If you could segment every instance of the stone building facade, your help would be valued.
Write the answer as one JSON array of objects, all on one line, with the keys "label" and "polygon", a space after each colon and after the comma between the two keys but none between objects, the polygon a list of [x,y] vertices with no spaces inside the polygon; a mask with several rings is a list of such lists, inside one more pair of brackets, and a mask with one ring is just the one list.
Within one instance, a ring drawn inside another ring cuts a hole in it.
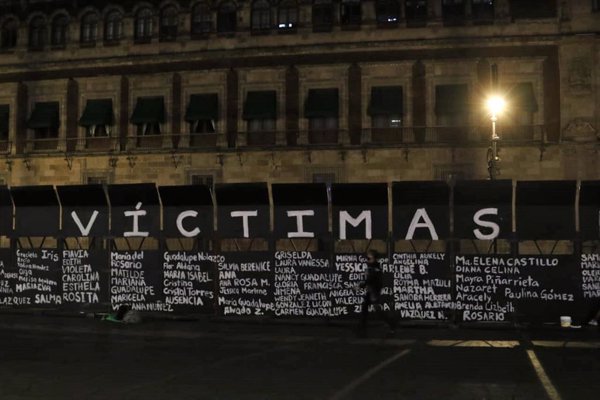
[{"label": "stone building facade", "polygon": [[599,179],[597,128],[600,123],[600,2],[593,0],[512,0],[290,1],[226,1],[170,0],[160,1],[30,0],[0,0],[0,179],[8,185],[153,182],[163,184],[257,182],[381,182],[456,178],[486,179],[491,123],[482,105],[491,92],[504,93],[509,109],[499,119],[501,179]]}]

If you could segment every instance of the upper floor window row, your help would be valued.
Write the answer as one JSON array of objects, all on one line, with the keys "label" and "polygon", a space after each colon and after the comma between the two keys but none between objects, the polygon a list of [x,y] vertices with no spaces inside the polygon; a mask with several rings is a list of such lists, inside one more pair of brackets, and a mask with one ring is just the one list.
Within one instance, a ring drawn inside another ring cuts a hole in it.
[{"label": "upper floor window row", "polygon": [[[64,48],[73,34],[71,17],[65,14],[59,14],[50,19],[42,15],[36,15],[29,20],[27,31],[27,45],[30,50],[43,50],[48,44],[53,48]],[[95,45],[99,34],[99,28],[103,22],[104,41],[109,42],[119,41],[123,35],[123,17],[121,12],[113,9],[106,14],[103,21],[98,13],[91,11],[83,15],[80,22],[78,37],[82,46]],[[0,49],[7,50],[15,48],[18,44],[20,22],[12,17],[5,20],[0,26]]]},{"label": "upper floor window row", "polygon": [[[359,29],[364,20],[365,7],[372,7],[377,27],[393,27],[402,22],[411,27],[425,26],[430,16],[441,17],[445,26],[463,25],[468,17],[475,23],[490,23],[494,20],[496,0],[376,0],[372,2],[364,2],[357,0],[313,0],[311,18],[312,30],[316,32],[331,31],[337,24],[343,29]],[[124,37],[123,12],[118,8],[111,6],[103,13],[91,10],[82,14],[78,23],[79,32],[72,30],[74,18],[62,12],[51,17],[37,14],[27,21],[27,42],[30,49],[38,50],[50,45],[54,48],[63,48],[72,36],[78,37],[82,46],[93,46],[100,38],[109,43],[117,42]],[[137,43],[147,43],[157,36],[160,41],[175,41],[183,25],[184,13],[177,3],[169,3],[158,9],[143,5],[132,13],[131,34]],[[233,34],[239,29],[239,23],[246,14],[242,12],[240,3],[233,0],[222,0],[218,2],[200,1],[193,2],[189,11],[189,32],[193,38],[216,32],[222,34]],[[293,32],[299,27],[299,4],[297,0],[254,0],[248,3],[249,27],[252,33]],[[556,8],[553,1],[546,0],[520,1],[508,0],[513,18],[556,17]],[[9,16],[0,22],[0,49],[5,50],[15,48],[19,42],[20,22],[16,17]],[[598,9],[600,3],[594,0],[591,8]],[[436,10],[440,10],[442,15],[437,15]]]}]

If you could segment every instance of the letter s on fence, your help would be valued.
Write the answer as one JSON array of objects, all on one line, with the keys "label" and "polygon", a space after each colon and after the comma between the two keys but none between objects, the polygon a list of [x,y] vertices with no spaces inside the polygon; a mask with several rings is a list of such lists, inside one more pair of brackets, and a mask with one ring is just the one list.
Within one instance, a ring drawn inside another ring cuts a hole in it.
[{"label": "letter s on fence", "polygon": [[475,237],[479,240],[493,240],[497,238],[500,232],[500,228],[498,224],[494,222],[490,221],[486,221],[481,219],[484,215],[498,215],[498,208],[486,208],[480,210],[475,213],[473,219],[474,223],[481,227],[488,228],[493,231],[489,234],[483,234],[479,228],[473,230]]}]

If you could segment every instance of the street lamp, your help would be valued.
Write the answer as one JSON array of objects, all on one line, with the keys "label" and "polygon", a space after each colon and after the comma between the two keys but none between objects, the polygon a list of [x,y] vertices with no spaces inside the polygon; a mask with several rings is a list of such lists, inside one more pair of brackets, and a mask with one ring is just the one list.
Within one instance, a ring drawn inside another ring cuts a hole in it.
[{"label": "street lamp", "polygon": [[500,95],[494,95],[487,98],[486,104],[492,124],[492,129],[491,146],[488,150],[488,170],[491,181],[494,179],[497,172],[497,164],[500,159],[498,155],[498,142],[500,139],[496,132],[496,122],[498,117],[504,110],[506,106],[505,100]]}]

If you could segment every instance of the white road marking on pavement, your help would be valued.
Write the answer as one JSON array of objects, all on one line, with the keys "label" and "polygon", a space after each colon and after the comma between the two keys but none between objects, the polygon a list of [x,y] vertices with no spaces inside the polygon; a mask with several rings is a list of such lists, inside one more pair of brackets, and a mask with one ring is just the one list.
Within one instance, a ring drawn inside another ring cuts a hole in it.
[{"label": "white road marking on pavement", "polygon": [[561,400],[561,397],[556,388],[545,371],[542,365],[534,351],[532,349],[528,349],[526,352],[533,367],[539,379],[550,400]]},{"label": "white road marking on pavement", "polygon": [[589,342],[575,341],[547,341],[535,340],[531,342],[535,345],[533,346],[541,347],[564,348],[576,348],[595,349],[600,348],[600,342],[593,341]]},{"label": "white road marking on pavement", "polygon": [[403,339],[376,339],[378,338],[370,339],[360,339],[352,338],[354,339],[349,339],[344,342],[345,344],[356,345],[377,345],[390,346],[405,347],[408,345],[414,344],[417,340]]},{"label": "white road marking on pavement", "polygon": [[368,380],[378,372],[397,360],[402,357],[410,353],[410,349],[405,349],[372,368],[359,377],[343,388],[334,394],[329,400],[339,400],[344,398],[349,394],[357,387]]},{"label": "white road marking on pavement", "polygon": [[426,343],[430,346],[439,347],[478,347],[501,348],[514,348],[520,345],[518,341],[511,341],[489,340],[431,340]]}]

